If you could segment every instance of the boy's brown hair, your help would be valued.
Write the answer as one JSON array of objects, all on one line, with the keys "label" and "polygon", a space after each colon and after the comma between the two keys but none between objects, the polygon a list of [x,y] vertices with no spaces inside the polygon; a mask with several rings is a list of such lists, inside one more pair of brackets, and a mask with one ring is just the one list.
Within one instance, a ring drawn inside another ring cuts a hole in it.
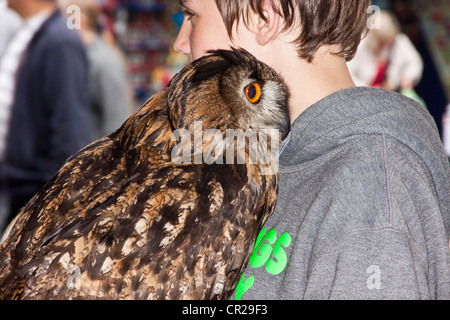
[{"label": "boy's brown hair", "polygon": [[[351,60],[355,54],[362,37],[363,32],[367,29],[367,23],[370,13],[369,7],[371,4],[371,0],[268,0],[277,14],[284,18],[285,24],[284,31],[294,26],[298,17],[300,21],[302,31],[295,42],[298,45],[300,57],[312,62],[317,51],[322,45],[342,45],[342,51],[335,54],[342,54],[347,61]],[[215,0],[221,14],[227,27],[230,38],[232,33],[234,25],[239,22],[241,17],[244,17],[244,22],[249,9],[258,14],[266,21],[263,11],[264,0]]]}]

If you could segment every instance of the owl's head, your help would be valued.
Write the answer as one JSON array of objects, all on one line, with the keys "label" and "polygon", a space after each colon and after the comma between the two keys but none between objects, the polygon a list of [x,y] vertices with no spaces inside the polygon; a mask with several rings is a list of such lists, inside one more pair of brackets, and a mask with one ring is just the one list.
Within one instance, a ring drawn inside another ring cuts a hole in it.
[{"label": "owl's head", "polygon": [[170,116],[175,129],[184,128],[190,130],[195,122],[202,122],[203,130],[214,129],[250,129],[254,130],[269,129],[279,129],[284,140],[290,130],[290,124],[288,108],[289,91],[286,85],[280,76],[270,67],[257,59],[245,50],[212,50],[209,55],[192,62],[173,78],[169,85],[170,89],[168,103]]}]

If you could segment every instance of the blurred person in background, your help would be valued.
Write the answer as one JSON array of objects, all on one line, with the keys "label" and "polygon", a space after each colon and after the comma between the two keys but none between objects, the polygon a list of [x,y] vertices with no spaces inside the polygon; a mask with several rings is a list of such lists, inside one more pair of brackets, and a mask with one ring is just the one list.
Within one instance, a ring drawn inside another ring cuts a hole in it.
[{"label": "blurred person in background", "polygon": [[21,25],[22,21],[19,15],[15,12],[7,7],[7,3],[6,0],[0,0],[0,59],[4,53],[6,47],[11,38]]},{"label": "blurred person in background", "polygon": [[412,89],[420,82],[423,72],[423,60],[406,34],[401,33],[400,23],[391,11],[381,10],[379,18],[379,27],[370,30],[365,38],[361,43],[354,59],[348,64],[352,76],[356,85],[363,86],[378,87],[393,91],[400,91]]},{"label": "blurred person in background", "polygon": [[99,33],[100,25],[99,21],[100,9],[96,0],[58,0],[62,11],[69,14],[72,5],[77,6],[81,12],[79,33],[86,48],[89,62],[89,77],[92,118],[94,123],[94,138],[98,139],[107,135],[113,132],[122,126],[122,125],[131,114],[131,93],[128,86],[126,66],[118,50],[103,40]]},{"label": "blurred person in background", "polygon": [[[11,39],[18,30],[22,23],[22,20],[16,12],[7,7],[6,0],[0,0],[0,158],[0,162],[4,157],[4,156],[10,111],[9,108],[1,107],[5,105],[10,105],[11,94],[10,93],[12,87],[11,80],[13,78],[16,71],[19,58],[17,54],[24,50],[26,44],[20,44],[20,39],[7,48]],[[2,59],[5,55],[6,59]]]},{"label": "blurred person in background", "polygon": [[17,213],[45,184],[60,168],[69,157],[92,141],[92,128],[90,120],[90,112],[88,78],[88,63],[85,50],[77,33],[67,28],[65,19],[57,8],[56,0],[8,0],[8,6],[19,14],[24,22],[17,36],[23,37],[22,43],[24,50],[18,56],[18,68],[11,81],[13,83],[11,105],[2,107],[10,107],[11,111],[5,158],[0,165],[0,181],[9,199],[10,207],[8,221],[12,219]]},{"label": "blurred person in background", "polygon": [[[8,74],[14,73],[14,68],[11,68],[11,63],[6,62],[2,67],[2,58],[11,39],[20,27],[22,20],[18,14],[9,8],[8,8],[6,0],[0,0],[0,106],[4,106],[6,101],[4,99],[10,96],[9,92],[11,87],[10,83],[7,79],[11,78]],[[9,108],[4,108],[0,107],[0,163],[4,156],[10,112]],[[4,212],[8,209],[7,200],[0,188],[0,234],[3,227],[5,217],[6,219]]]}]

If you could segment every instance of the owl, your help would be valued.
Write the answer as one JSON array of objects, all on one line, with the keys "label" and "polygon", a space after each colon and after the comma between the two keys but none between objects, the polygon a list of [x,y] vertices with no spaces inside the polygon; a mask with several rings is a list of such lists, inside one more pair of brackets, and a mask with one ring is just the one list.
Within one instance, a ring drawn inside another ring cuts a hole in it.
[{"label": "owl", "polygon": [[[91,144],[70,158],[61,169],[21,211],[0,248],[0,299],[137,299],[201,300],[206,299],[230,299],[247,264],[257,235],[276,205],[278,177],[276,169],[276,156],[272,141],[285,138],[290,129],[287,105],[289,93],[284,82],[276,72],[244,50],[216,50],[188,65],[176,75],[164,90],[152,96],[145,105],[115,132]],[[230,140],[229,132],[245,134],[241,140],[238,134]],[[273,130],[279,135],[261,134]]]}]

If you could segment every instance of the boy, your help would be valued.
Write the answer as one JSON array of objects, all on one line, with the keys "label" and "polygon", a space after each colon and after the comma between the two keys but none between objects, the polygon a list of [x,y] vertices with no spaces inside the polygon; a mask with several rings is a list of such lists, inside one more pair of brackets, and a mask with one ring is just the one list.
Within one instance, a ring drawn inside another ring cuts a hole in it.
[{"label": "boy", "polygon": [[244,48],[279,72],[285,80],[291,92],[290,107],[292,130],[285,142],[280,158],[280,185],[277,208],[258,238],[249,264],[236,292],[236,299],[450,299],[450,252],[448,247],[450,230],[450,169],[434,122],[422,106],[400,95],[379,89],[355,87],[346,64],[354,55],[368,21],[369,0],[346,1],[336,0],[181,0],[185,17],[174,46],[174,50],[196,60],[211,49],[226,49],[231,46]]}]

